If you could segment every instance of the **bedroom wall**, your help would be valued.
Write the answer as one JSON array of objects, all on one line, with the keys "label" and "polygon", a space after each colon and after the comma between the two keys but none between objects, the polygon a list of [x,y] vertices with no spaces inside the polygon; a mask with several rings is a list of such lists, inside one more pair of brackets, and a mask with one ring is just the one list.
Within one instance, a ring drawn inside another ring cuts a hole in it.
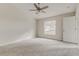
[{"label": "bedroom wall", "polygon": [[76,11],[76,31],[77,35],[76,33],[77,37],[77,39],[76,37],[78,44],[79,42],[79,4],[77,4]]},{"label": "bedroom wall", "polygon": [[[73,4],[68,4],[68,5],[66,4],[56,4],[54,5],[50,4],[46,4],[50,6],[47,11],[49,11],[45,14],[36,15],[35,12],[31,12],[28,10],[33,8],[35,7],[31,4],[0,4],[0,44],[6,43],[18,40],[21,41],[19,40],[23,40],[23,38],[29,39],[30,38],[34,38],[35,36],[35,25],[34,27],[35,24],[34,17],[37,18],[42,18],[46,17],[53,16],[61,14],[63,14],[65,10],[66,14],[68,12],[74,11],[74,9],[75,5]],[[65,8],[69,5],[70,7],[71,8]]]},{"label": "bedroom wall", "polygon": [[[59,15],[46,18],[37,19],[36,21],[37,23],[36,22],[37,26],[36,24],[37,28],[35,29],[37,29],[37,33],[36,36],[39,37],[49,38],[52,39],[63,40],[63,17],[65,17],[74,16],[75,14],[75,12],[70,12],[68,13]],[[45,35],[43,29],[44,28],[43,25],[44,21],[46,21],[47,20],[56,20],[56,27],[57,25],[56,30],[56,35]]]},{"label": "bedroom wall", "polygon": [[18,11],[20,10],[18,9],[14,6],[11,4],[0,4],[0,44],[2,44],[10,42],[19,40],[20,42],[20,40],[34,38],[34,24],[33,26],[34,23],[33,18],[31,18],[26,15],[22,12]]},{"label": "bedroom wall", "polygon": [[[62,17],[60,16],[55,16],[57,17],[52,17],[41,19],[37,20],[37,35],[36,33],[37,37],[41,37],[53,39],[62,40]],[[46,21],[47,20],[56,20],[56,24],[57,28],[56,31],[56,35],[45,35],[43,29],[43,25],[44,21]]]}]

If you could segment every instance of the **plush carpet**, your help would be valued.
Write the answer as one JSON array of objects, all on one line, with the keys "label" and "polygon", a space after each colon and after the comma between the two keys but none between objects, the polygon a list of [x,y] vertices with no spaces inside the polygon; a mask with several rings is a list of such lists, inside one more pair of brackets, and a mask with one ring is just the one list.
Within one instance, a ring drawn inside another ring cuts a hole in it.
[{"label": "plush carpet", "polygon": [[0,46],[0,55],[3,56],[79,56],[79,45],[75,44],[67,43],[59,41],[48,39],[40,38],[37,38],[33,39],[27,39],[16,43],[3,46]]}]

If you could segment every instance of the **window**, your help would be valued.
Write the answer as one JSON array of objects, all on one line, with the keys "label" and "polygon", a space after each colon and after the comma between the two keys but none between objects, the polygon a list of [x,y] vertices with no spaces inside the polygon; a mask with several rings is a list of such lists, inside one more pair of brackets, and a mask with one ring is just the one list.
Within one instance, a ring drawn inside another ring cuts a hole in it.
[{"label": "window", "polygon": [[56,20],[47,20],[49,21],[45,21],[44,24],[44,34],[49,35],[56,35]]}]

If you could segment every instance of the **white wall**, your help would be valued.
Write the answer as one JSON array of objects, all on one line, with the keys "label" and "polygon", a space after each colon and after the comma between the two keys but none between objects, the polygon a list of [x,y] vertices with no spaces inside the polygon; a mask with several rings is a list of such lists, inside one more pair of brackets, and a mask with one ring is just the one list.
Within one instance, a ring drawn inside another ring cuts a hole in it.
[{"label": "white wall", "polygon": [[77,41],[79,44],[79,3],[76,8],[76,32],[77,34],[76,33],[77,37]]},{"label": "white wall", "polygon": [[19,40],[24,40],[19,38],[23,37],[24,38],[25,37],[27,39],[35,37],[34,36],[34,22],[33,18],[29,17],[22,12],[20,12],[18,8],[17,8],[11,4],[0,4],[0,44],[2,44],[14,41]]},{"label": "white wall", "polygon": [[[60,40],[63,40],[63,17],[65,17],[74,16],[75,14],[75,12],[71,12],[69,13],[63,14],[56,16],[49,17],[47,18],[37,19],[37,25],[36,23],[37,27],[37,36],[40,37],[48,38]],[[45,35],[43,29],[44,31],[43,27],[44,29],[43,25],[44,21],[46,21],[47,20],[56,20],[56,27],[57,25],[56,30],[56,35]],[[66,36],[68,34],[67,32]]]},{"label": "white wall", "polygon": [[[49,5],[49,7],[46,11],[46,13],[41,13],[43,14],[36,15],[35,12],[28,11],[30,10],[28,9],[32,9],[35,7],[31,4],[26,4],[28,3],[24,4],[0,4],[0,44],[3,43],[5,43],[13,41],[20,40],[19,38],[22,36],[28,38],[33,38],[35,35],[34,36],[35,32],[35,26],[34,28],[35,23],[34,18],[42,18],[46,17],[53,16],[61,14],[66,13],[73,11],[74,11],[75,5],[76,4],[46,4],[44,5]],[[66,8],[69,6],[71,8]]]},{"label": "white wall", "polygon": [[[60,16],[55,16],[57,17],[52,17],[41,19],[37,20],[37,36],[40,37],[49,38],[53,39],[62,40],[62,17]],[[46,21],[47,20],[56,20],[56,27],[57,25],[56,30],[56,35],[45,35],[43,30],[45,29],[43,29],[44,27],[43,28],[44,23],[43,25],[44,21]]]}]

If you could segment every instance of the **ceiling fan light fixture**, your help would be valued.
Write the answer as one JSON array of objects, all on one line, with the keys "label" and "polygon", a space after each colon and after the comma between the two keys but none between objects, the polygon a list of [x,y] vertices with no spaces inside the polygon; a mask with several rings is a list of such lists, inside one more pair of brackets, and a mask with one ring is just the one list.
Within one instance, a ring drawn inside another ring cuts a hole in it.
[{"label": "ceiling fan light fixture", "polygon": [[36,11],[36,15],[37,14],[41,12],[46,13],[44,10],[45,9],[49,8],[47,7],[49,6],[40,7],[40,3],[35,3],[33,4],[36,9],[30,9],[30,11]]}]

